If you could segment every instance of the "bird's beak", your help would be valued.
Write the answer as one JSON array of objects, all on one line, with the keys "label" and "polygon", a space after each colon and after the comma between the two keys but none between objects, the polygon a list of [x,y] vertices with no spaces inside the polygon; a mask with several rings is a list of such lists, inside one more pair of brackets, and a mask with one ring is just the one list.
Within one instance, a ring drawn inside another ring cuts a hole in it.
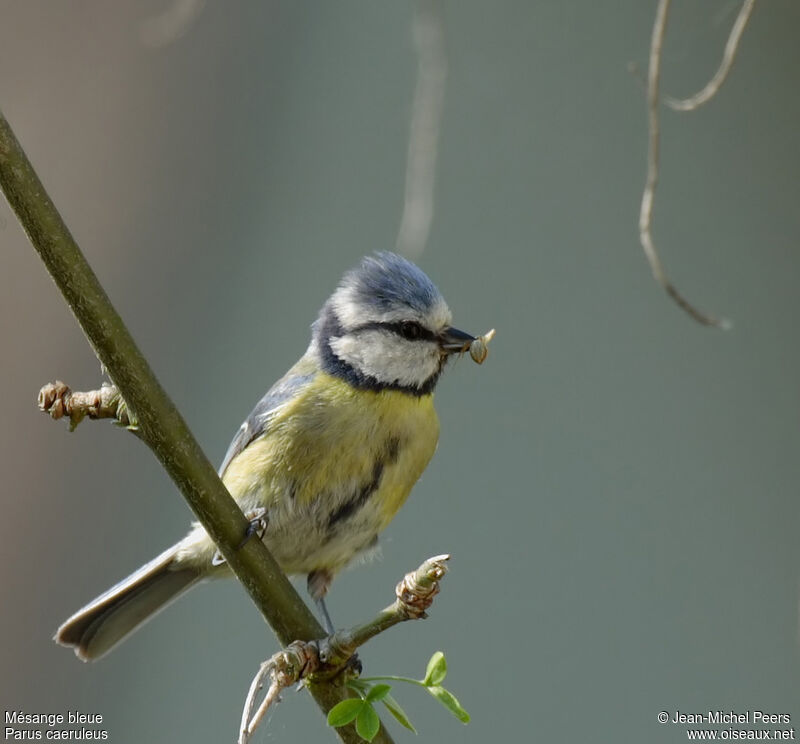
[{"label": "bird's beak", "polygon": [[452,327],[448,327],[440,334],[439,339],[440,347],[445,354],[461,353],[468,351],[472,343],[476,339],[472,335]]}]

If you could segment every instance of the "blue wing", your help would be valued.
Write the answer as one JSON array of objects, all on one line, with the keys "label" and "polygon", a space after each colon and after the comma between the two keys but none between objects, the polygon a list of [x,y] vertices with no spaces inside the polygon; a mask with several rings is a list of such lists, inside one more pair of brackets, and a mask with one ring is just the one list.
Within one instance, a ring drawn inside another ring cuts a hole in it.
[{"label": "blue wing", "polygon": [[239,454],[254,440],[267,432],[270,420],[274,411],[297,394],[301,388],[311,381],[316,373],[300,374],[290,372],[273,385],[257,404],[241,426],[230,444],[219,471],[221,478],[233,459]]}]

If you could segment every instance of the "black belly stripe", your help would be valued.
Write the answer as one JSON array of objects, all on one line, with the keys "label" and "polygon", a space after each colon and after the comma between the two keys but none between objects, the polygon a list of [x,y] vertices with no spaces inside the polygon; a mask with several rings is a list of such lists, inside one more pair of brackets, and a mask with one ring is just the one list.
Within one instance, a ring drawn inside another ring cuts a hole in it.
[{"label": "black belly stripe", "polygon": [[374,465],[371,480],[359,489],[354,497],[343,504],[331,514],[328,520],[328,530],[335,528],[336,524],[347,519],[363,506],[372,494],[378,489],[383,472],[384,467],[384,463],[382,459],[378,459]]},{"label": "black belly stripe", "polygon": [[400,439],[396,437],[392,437],[387,441],[385,455],[386,459],[389,464],[394,464],[397,460],[399,456],[400,446]]},{"label": "black belly stripe", "polygon": [[333,531],[337,523],[346,520],[365,504],[368,499],[379,487],[385,466],[393,464],[398,460],[401,445],[400,438],[392,437],[386,441],[384,452],[379,456],[374,465],[371,480],[365,485],[360,488],[354,497],[343,504],[329,516],[327,524],[329,531]]}]

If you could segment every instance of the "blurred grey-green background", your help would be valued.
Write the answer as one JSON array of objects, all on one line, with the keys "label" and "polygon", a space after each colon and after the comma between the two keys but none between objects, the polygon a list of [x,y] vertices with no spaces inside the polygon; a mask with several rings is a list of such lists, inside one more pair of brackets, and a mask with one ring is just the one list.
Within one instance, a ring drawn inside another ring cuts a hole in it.
[{"label": "blurred grey-green background", "polygon": [[[420,264],[441,287],[461,328],[499,332],[483,368],[464,360],[448,371],[436,395],[443,430],[438,454],[383,540],[383,559],[340,576],[330,606],[340,625],[362,620],[389,601],[397,578],[431,554],[452,552],[452,570],[428,621],[396,628],[363,649],[366,672],[421,675],[429,654],[442,648],[450,661],[448,683],[474,718],[465,728],[416,689],[395,691],[426,741],[680,742],[687,726],[657,723],[659,711],[759,710],[799,717],[798,593],[800,586],[800,290],[800,3],[787,0],[758,3],[729,81],[712,103],[690,115],[663,110],[662,180],[655,213],[654,235],[674,281],[700,307],[732,317],[735,330],[725,333],[696,326],[656,288],[637,242],[638,207],[645,175],[646,121],[643,89],[628,63],[645,69],[656,2],[460,2],[444,6],[449,68],[432,234]],[[236,427],[262,393],[306,348],[309,324],[342,273],[367,252],[394,247],[402,208],[408,127],[416,68],[408,2],[206,2],[175,38],[156,44],[154,21],[170,10],[169,1],[7,0],[0,5],[0,105],[120,312],[212,460],[219,462]],[[5,203],[0,204],[0,320],[3,402],[0,543],[0,707],[5,710],[100,713],[113,741],[233,741],[250,676],[277,644],[236,582],[202,586],[98,664],[84,665],[49,639],[64,617],[182,535],[190,514],[153,457],[136,439],[106,424],[85,423],[73,435],[35,411],[38,386],[57,377],[83,389],[101,381],[99,365]],[[675,0],[664,50],[664,92],[688,96],[712,76],[739,5],[731,0]],[[305,693],[289,693],[255,741],[334,741]],[[399,742],[412,736],[390,723]]]}]

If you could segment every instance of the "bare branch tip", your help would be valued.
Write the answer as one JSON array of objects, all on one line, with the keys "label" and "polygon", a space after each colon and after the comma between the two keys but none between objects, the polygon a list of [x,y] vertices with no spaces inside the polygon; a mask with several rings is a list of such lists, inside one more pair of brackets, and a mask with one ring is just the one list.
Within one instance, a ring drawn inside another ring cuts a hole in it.
[{"label": "bare branch tip", "polygon": [[723,330],[729,330],[732,326],[731,321],[723,317],[718,317],[704,313],[697,308],[684,297],[671,282],[664,280],[660,282],[667,293],[674,301],[678,306],[697,322],[703,325]]},{"label": "bare branch tip", "polygon": [[[318,643],[314,642],[295,641],[261,664],[251,683],[244,705],[239,734],[238,744],[246,744],[273,705],[280,701],[280,694],[282,690],[300,681],[314,672],[320,663]],[[267,678],[271,679],[268,690],[254,714],[256,699]]]},{"label": "bare branch tip", "polygon": [[60,381],[42,386],[38,395],[38,405],[40,410],[49,414],[55,421],[67,415],[70,420],[70,432],[86,417],[93,419],[110,418],[120,425],[135,433],[139,430],[135,419],[115,385],[104,382],[99,389],[85,392],[72,391],[71,387]]},{"label": "bare branch tip", "polygon": [[436,595],[440,590],[440,581],[447,572],[447,562],[451,558],[447,553],[427,559],[416,571],[408,573],[397,585],[395,592],[400,610],[407,619],[422,619],[427,617],[426,610],[430,608]]},{"label": "bare branch tip", "polygon": [[[730,321],[703,313],[685,298],[669,280],[652,237],[652,221],[656,190],[659,177],[660,127],[659,118],[659,89],[663,42],[665,36],[670,0],[659,0],[651,40],[647,85],[648,133],[647,174],[641,202],[639,222],[640,243],[650,266],[654,279],[666,292],[679,307],[700,324],[726,330],[731,327]],[[738,27],[740,19],[749,15],[754,0],[745,0],[745,4],[735,25],[740,36],[744,26]],[[734,33],[732,34],[726,54],[729,50]],[[735,42],[731,54],[735,53]]]},{"label": "bare branch tip", "polygon": [[57,380],[53,383],[48,383],[41,388],[38,394],[38,406],[41,412],[48,413],[55,421],[64,416],[67,409],[67,401],[71,393],[70,388],[63,382]]},{"label": "bare branch tip", "polygon": [[719,67],[714,75],[702,89],[688,98],[680,99],[665,97],[664,101],[672,110],[686,112],[695,110],[712,99],[717,94],[727,78],[735,60],[739,44],[755,4],[755,0],[745,0],[733,25],[725,47],[722,60]]}]

